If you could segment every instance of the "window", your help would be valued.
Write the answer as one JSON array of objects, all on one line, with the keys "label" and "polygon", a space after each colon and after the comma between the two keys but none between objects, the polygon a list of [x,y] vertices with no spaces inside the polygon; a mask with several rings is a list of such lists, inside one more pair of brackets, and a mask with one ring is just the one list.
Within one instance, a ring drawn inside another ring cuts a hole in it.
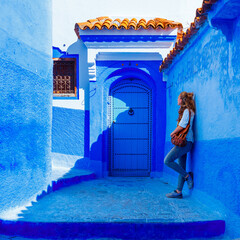
[{"label": "window", "polygon": [[75,97],[77,92],[76,81],[76,59],[74,58],[56,58],[58,59],[54,59],[53,70],[53,92],[54,96],[73,97]]}]

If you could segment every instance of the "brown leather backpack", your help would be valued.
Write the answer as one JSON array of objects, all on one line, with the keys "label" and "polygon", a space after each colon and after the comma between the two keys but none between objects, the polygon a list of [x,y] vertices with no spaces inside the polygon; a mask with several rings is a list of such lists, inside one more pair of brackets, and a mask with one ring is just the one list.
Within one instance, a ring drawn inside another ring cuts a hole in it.
[{"label": "brown leather backpack", "polygon": [[172,144],[176,145],[177,146],[182,147],[186,146],[187,143],[186,138],[188,132],[190,127],[191,114],[191,110],[189,110],[189,121],[187,127],[183,129],[177,133],[172,136],[171,140]]}]

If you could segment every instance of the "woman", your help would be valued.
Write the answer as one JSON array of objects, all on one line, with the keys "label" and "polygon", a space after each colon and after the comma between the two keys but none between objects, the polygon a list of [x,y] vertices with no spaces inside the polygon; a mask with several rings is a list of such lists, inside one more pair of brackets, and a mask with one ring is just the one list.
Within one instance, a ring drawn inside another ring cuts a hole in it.
[{"label": "woman", "polygon": [[[195,113],[195,104],[193,98],[193,93],[181,92],[178,98],[178,104],[180,108],[178,112],[179,114],[177,121],[178,121],[177,128],[171,133],[171,137],[186,127],[189,121],[189,114],[191,110],[190,127],[186,137],[187,143],[185,147],[174,146],[167,155],[164,160],[165,165],[166,165],[174,170],[179,173],[177,189],[170,193],[165,195],[169,198],[182,198],[182,191],[185,181],[187,181],[188,187],[190,190],[193,186],[193,178],[191,173],[186,173],[186,163],[187,153],[191,150],[193,143],[193,136],[192,125]],[[174,162],[178,157],[178,163]]]}]

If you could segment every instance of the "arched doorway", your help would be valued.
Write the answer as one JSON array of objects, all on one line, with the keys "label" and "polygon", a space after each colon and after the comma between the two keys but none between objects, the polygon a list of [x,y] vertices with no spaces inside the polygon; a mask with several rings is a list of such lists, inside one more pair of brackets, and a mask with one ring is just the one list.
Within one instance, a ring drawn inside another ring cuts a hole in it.
[{"label": "arched doorway", "polygon": [[121,81],[110,89],[110,99],[109,116],[109,140],[110,146],[109,153],[110,168],[109,176],[150,176],[151,168],[152,137],[152,91],[144,82],[138,79],[126,79],[128,80]]}]

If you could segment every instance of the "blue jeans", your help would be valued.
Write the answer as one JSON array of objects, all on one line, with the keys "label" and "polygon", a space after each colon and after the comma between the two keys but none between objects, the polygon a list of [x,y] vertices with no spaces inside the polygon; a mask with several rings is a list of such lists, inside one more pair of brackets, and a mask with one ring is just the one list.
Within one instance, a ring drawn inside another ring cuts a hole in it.
[{"label": "blue jeans", "polygon": [[[186,171],[186,163],[187,153],[191,150],[193,143],[189,141],[187,141],[187,145],[183,147],[174,146],[166,156],[164,160],[165,165],[166,165],[174,170],[179,173],[178,181],[178,185],[177,190],[182,191],[184,185],[185,179],[186,178],[188,174]],[[175,162],[175,161],[178,157],[178,163]]]}]

